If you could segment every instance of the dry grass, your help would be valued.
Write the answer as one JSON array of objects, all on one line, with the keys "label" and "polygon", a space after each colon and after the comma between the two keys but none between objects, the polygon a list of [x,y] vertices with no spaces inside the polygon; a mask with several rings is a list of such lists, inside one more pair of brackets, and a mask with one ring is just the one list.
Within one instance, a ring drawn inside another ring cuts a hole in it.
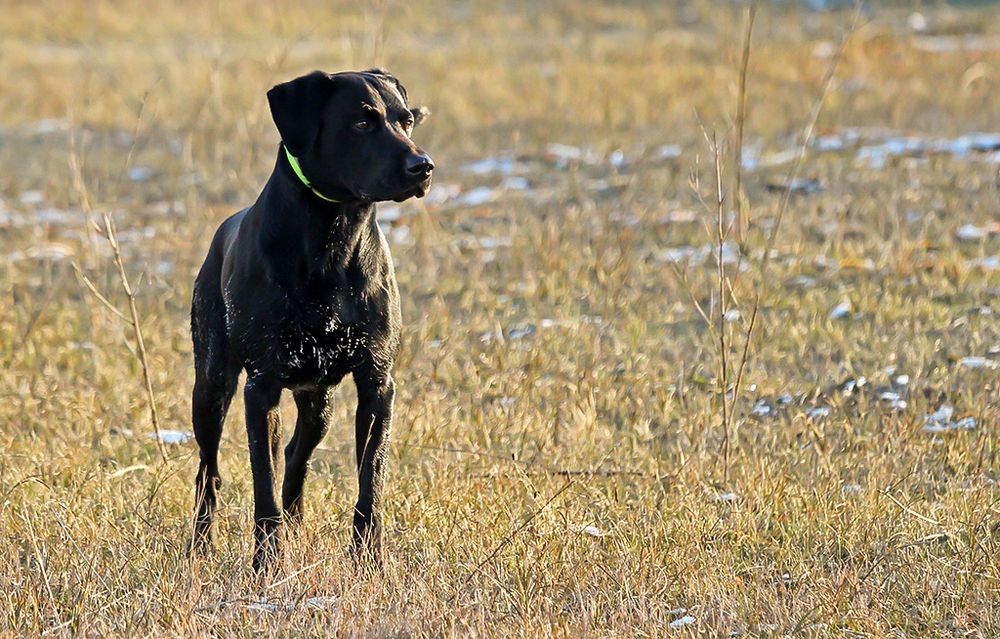
[{"label": "dry grass", "polygon": [[[698,121],[732,148],[745,13],[724,3],[379,3],[176,2],[19,0],[4,5],[0,39],[0,417],[0,626],[5,636],[671,636],[729,636],[996,637],[1000,632],[997,370],[961,364],[1000,343],[996,312],[1000,278],[971,260],[1000,253],[1000,239],[958,242],[957,227],[994,225],[998,208],[996,165],[974,157],[893,158],[880,170],[855,160],[853,151],[807,154],[801,175],[819,178],[823,192],[792,196],[764,285],[754,276],[781,198],[764,187],[783,178],[788,165],[746,171],[741,180],[751,221],[745,237],[747,271],[729,283],[739,320],[720,324],[736,357],[754,296],[761,291],[760,323],[728,430],[720,412],[717,265],[711,255],[676,278],[662,257],[667,248],[715,243],[714,165]],[[233,408],[223,442],[220,532],[213,556],[188,557],[196,452],[192,442],[168,446],[169,463],[159,459],[132,329],[94,297],[72,270],[73,260],[117,309],[129,312],[112,254],[86,216],[113,212],[140,320],[161,428],[187,431],[192,374],[187,315],[193,276],[217,222],[252,199],[269,172],[277,140],[262,95],[272,83],[313,68],[338,69],[375,65],[390,67],[434,114],[417,136],[441,167],[436,192],[498,185],[502,177],[462,171],[463,163],[507,151],[526,162],[531,191],[509,189],[493,204],[408,202],[391,233],[407,325],[400,359],[384,575],[357,573],[346,552],[355,484],[351,466],[353,390],[344,386],[333,430],[315,457],[303,527],[290,537],[284,565],[270,584],[255,584],[249,570],[251,491],[241,407]],[[1000,52],[927,53],[902,12],[886,9],[865,18],[847,48],[818,125],[820,134],[860,125],[942,136],[1000,128]],[[822,56],[849,22],[849,14],[808,14],[765,7],[757,15],[748,86],[745,147],[768,153],[790,148],[807,120],[830,60]],[[924,14],[939,33],[1000,34],[997,13],[937,8]],[[974,430],[924,433],[924,416],[946,403],[977,422]],[[599,160],[561,167],[543,157],[550,142],[587,146]],[[909,378],[901,411],[878,399],[890,365]],[[654,149],[671,142],[684,146],[679,160],[657,160]],[[835,386],[861,374],[870,384],[849,397]],[[843,300],[857,316],[838,320],[828,315]],[[315,611],[279,608],[326,596]],[[618,148],[631,162],[617,169],[604,159]],[[731,430],[729,469],[723,466],[724,431]],[[761,397],[773,408],[769,415],[751,414]],[[677,631],[668,625],[686,614],[696,619]],[[809,417],[813,406],[829,407],[828,417]]]}]

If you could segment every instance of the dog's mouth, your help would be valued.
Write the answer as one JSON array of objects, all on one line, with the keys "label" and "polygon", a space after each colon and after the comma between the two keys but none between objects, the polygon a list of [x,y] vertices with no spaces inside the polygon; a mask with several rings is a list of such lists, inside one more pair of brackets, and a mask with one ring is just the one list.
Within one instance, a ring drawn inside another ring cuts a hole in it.
[{"label": "dog's mouth", "polygon": [[407,184],[390,186],[384,183],[380,184],[378,189],[351,189],[357,199],[375,202],[380,201],[387,201],[402,202],[412,197],[421,198],[425,196],[431,187],[432,177],[428,176],[420,180]]},{"label": "dog's mouth", "polygon": [[430,188],[432,180],[429,177],[424,180],[402,192],[391,200],[397,202],[402,202],[412,197],[422,198],[426,195]]}]

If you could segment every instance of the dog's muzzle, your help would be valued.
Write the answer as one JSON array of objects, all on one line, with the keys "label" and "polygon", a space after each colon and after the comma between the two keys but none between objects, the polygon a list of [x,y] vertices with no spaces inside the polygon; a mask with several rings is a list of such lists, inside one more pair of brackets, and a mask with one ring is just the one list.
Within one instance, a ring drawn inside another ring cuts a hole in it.
[{"label": "dog's muzzle", "polygon": [[408,176],[414,178],[429,178],[434,168],[433,160],[425,153],[419,154],[410,154],[405,161],[405,171]]}]

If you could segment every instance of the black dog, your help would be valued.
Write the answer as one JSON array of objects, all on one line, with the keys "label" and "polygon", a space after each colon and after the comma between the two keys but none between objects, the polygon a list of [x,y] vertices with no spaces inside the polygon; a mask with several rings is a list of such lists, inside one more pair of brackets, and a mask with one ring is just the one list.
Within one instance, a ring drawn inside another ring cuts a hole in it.
[{"label": "black dog", "polygon": [[[374,202],[424,196],[430,185],[433,163],[410,139],[410,133],[427,111],[408,108],[406,89],[384,70],[330,74],[315,72],[273,87],[267,95],[272,115],[282,140],[274,170],[255,203],[222,222],[194,285],[191,317],[196,373],[193,395],[193,427],[200,450],[200,465],[196,480],[195,542],[209,542],[219,480],[217,457],[224,419],[242,369],[247,373],[244,395],[254,490],[255,549],[253,565],[259,571],[278,550],[282,512],[291,521],[301,518],[303,485],[310,456],[328,429],[332,389],[350,372],[357,386],[356,445],[359,491],[353,519],[353,544],[378,559],[381,539],[381,492],[393,406],[394,384],[391,372],[399,344],[400,316],[398,293],[389,247],[376,222]],[[283,389],[292,389],[298,413],[293,436],[284,451],[285,470],[279,507],[275,477],[281,454],[279,400]]]}]

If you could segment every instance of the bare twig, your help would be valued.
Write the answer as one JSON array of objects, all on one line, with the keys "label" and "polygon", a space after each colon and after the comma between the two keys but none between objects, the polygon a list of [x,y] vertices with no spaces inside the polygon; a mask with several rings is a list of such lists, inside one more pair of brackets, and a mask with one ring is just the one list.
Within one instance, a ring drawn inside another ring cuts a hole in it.
[{"label": "bare twig", "polygon": [[113,259],[118,271],[121,284],[127,298],[130,316],[130,323],[132,327],[138,356],[142,368],[143,376],[151,418],[158,449],[164,461],[169,461],[166,452],[161,436],[158,415],[151,378],[149,363],[135,299],[135,294],[130,284],[121,254],[114,223],[109,214],[105,212],[103,216],[106,236],[113,252]]},{"label": "bare twig", "polygon": [[73,261],[72,266],[83,283],[94,296],[112,313],[121,320],[127,323],[131,323],[131,320],[114,306],[96,287],[86,274],[81,269],[77,263]]},{"label": "bare twig", "polygon": [[887,497],[903,511],[923,521],[941,527],[945,526],[940,522],[925,516],[917,512],[901,502],[888,491],[882,490],[880,493]]},{"label": "bare twig", "polygon": [[[837,50],[826,70],[821,85],[821,89],[812,106],[809,119],[802,132],[800,142],[795,159],[786,177],[785,185],[790,185],[797,177],[813,135],[840,60],[846,47],[855,31],[861,14],[862,3],[856,2],[853,17],[849,27],[842,37]],[[792,189],[786,188],[780,201],[777,216],[766,241],[764,254],[761,260],[751,314],[751,319],[744,333],[744,341],[740,363],[737,375],[737,386],[734,390],[733,401],[735,402],[744,374],[754,330],[757,326],[762,295],[768,287],[766,276],[774,245],[788,206]]]},{"label": "bare twig", "polygon": [[21,335],[20,343],[25,343],[31,335],[38,323],[42,315],[54,297],[57,289],[65,277],[65,271],[60,269],[57,274],[56,279],[47,289],[44,296],[37,305],[29,318],[26,326]]},{"label": "bare twig", "polygon": [[37,566],[47,593],[53,614],[57,621],[61,621],[61,616],[59,613],[48,572],[48,564],[46,555],[40,549],[38,543],[36,534],[31,519],[30,512],[23,514],[23,520],[27,525],[30,537],[29,537]]},{"label": "bare twig", "polygon": [[[69,162],[74,184],[81,204],[88,216],[88,233],[93,228],[99,230],[105,237],[112,250],[113,261],[116,267],[120,282],[127,299],[129,314],[125,315],[106,297],[82,271],[75,262],[73,266],[84,285],[96,298],[120,320],[131,326],[135,343],[135,351],[142,369],[144,384],[155,438],[159,453],[164,462],[169,461],[161,435],[159,419],[150,371],[150,365],[135,298],[135,292],[126,271],[114,223],[109,213],[102,212],[103,228],[90,220],[94,210],[82,169],[82,164],[77,153],[75,135],[70,136]],[[135,151],[136,141],[148,94],[143,99],[137,118],[132,144],[126,158],[122,173],[127,173]]]},{"label": "bare twig", "polygon": [[721,403],[723,427],[723,476],[728,482],[729,474],[731,414],[727,404],[727,396],[729,381],[728,344],[727,346],[725,325],[727,312],[726,271],[723,253],[728,233],[726,228],[724,204],[725,200],[722,184],[722,154],[717,140],[713,134],[712,149],[715,168],[716,187],[717,279],[719,300],[718,321],[719,361],[721,392]]},{"label": "bare twig", "polygon": [[[578,479],[576,476],[570,476],[568,480],[539,508],[535,511],[519,525],[508,533],[494,548],[456,587],[453,597],[458,595],[459,590],[467,584],[508,545],[513,541],[515,537],[542,513],[560,496],[576,483]],[[611,450],[601,460],[598,465],[603,464],[611,455]]]},{"label": "bare twig", "polygon": [[527,473],[539,473],[560,476],[572,477],[576,476],[591,477],[618,477],[622,476],[643,477],[647,478],[652,477],[658,477],[658,475],[653,473],[633,470],[621,469],[534,469],[528,468]]},{"label": "bare twig", "polygon": [[712,337],[714,338],[714,332],[715,328],[710,319],[707,313],[695,294],[693,289],[688,281],[687,272],[683,270],[674,262],[670,262],[669,264],[683,290],[687,293],[695,309],[704,321],[709,330],[713,333]]},{"label": "bare twig", "polygon": [[552,468],[537,463],[516,459],[511,455],[505,455],[463,448],[410,444],[414,448],[489,458],[521,466],[526,474],[539,474],[569,477],[575,476],[586,477],[603,477],[626,476],[653,478],[660,478],[658,474],[639,470],[625,469],[620,468],[616,469],[588,468],[577,469],[569,468]]},{"label": "bare twig", "polygon": [[[757,0],[753,0],[748,10],[739,78],[739,91],[737,101],[736,128],[734,146],[734,188],[733,192],[737,240],[740,247],[740,251],[734,277],[738,278],[744,255],[744,244],[749,228],[750,219],[747,213],[748,206],[744,200],[742,190],[742,159],[746,119],[747,83],[753,28],[758,4]],[[728,412],[730,416],[734,415],[749,355],[750,338],[744,341],[739,361]],[[725,424],[724,447],[725,476],[728,482],[730,441],[737,434],[731,432],[731,424]],[[756,324],[760,305],[754,304],[751,313],[751,317],[746,329],[747,335],[751,335]],[[735,298],[734,283],[730,283],[730,293]],[[727,399],[723,395],[723,404]]]},{"label": "bare twig", "polygon": [[[723,152],[714,133],[710,135],[699,117],[699,124],[714,159],[715,179],[715,201],[710,204],[704,200],[697,172],[692,180],[692,187],[703,206],[715,213],[716,278],[718,301],[718,316],[706,313],[694,295],[680,269],[673,265],[679,280],[694,302],[697,311],[705,321],[717,345],[723,433],[722,456],[725,480],[729,479],[732,444],[736,437],[736,406],[745,377],[753,336],[760,323],[760,305],[766,287],[766,275],[775,242],[790,201],[791,189],[786,189],[782,196],[775,222],[766,239],[764,255],[761,260],[748,322],[744,324],[743,341],[735,365],[735,378],[730,389],[732,367],[730,350],[735,347],[727,338],[725,327],[726,315],[730,303],[739,306],[734,283],[727,273],[723,252],[731,229],[735,226],[740,252],[740,259],[732,279],[737,279],[742,262],[749,222],[749,207],[742,193],[742,154],[745,130],[749,64],[753,29],[758,3],[754,0],[748,9],[743,43],[736,111],[733,169],[733,195],[735,207],[732,217],[727,223],[723,186]],[[809,118],[803,129],[795,158],[786,178],[786,184],[791,184],[797,177],[813,135],[839,61],[848,42],[855,30],[860,14],[860,5],[856,5],[854,17],[822,79],[820,92],[810,110]]]},{"label": "bare twig", "polygon": [[275,588],[292,580],[300,575],[317,567],[326,561],[326,557],[307,565],[284,578],[269,584],[264,587],[265,591]]},{"label": "bare twig", "polygon": [[76,129],[72,127],[73,118],[70,114],[71,129],[69,136],[69,142],[68,161],[73,187],[77,194],[80,205],[86,216],[87,222],[85,226],[88,241],[89,255],[87,266],[92,267],[96,261],[95,249],[97,244],[95,230],[99,228],[93,218],[93,209],[89,191],[84,180],[83,163],[77,152],[77,140]]},{"label": "bare twig", "polygon": [[735,216],[737,242],[742,245],[745,240],[745,235],[748,230],[749,221],[745,216],[742,189],[742,157],[746,116],[747,81],[751,47],[752,34],[757,8],[757,0],[753,0],[748,8],[746,26],[739,78],[739,90],[737,102],[736,124],[733,165],[734,177],[733,197]]},{"label": "bare twig", "polygon": [[570,488],[575,483],[575,479],[571,478],[558,490],[539,508],[535,511],[518,526],[509,532],[497,545],[466,577],[462,582],[463,585],[469,582],[476,575],[508,545],[512,542],[514,538],[543,512],[551,504],[562,494]]},{"label": "bare twig", "polygon": [[[812,105],[810,117],[802,132],[799,146],[794,160],[784,183],[789,186],[798,176],[807,151],[814,135],[816,125],[820,116],[827,95],[844,50],[855,30],[860,14],[860,4],[858,4],[851,25],[842,38],[837,50],[825,72],[820,91]],[[760,271],[760,283],[764,283],[764,276],[771,257],[773,246],[788,206],[793,189],[785,188],[783,192],[775,222],[768,237]],[[758,286],[756,301],[759,302],[762,289]]]}]

